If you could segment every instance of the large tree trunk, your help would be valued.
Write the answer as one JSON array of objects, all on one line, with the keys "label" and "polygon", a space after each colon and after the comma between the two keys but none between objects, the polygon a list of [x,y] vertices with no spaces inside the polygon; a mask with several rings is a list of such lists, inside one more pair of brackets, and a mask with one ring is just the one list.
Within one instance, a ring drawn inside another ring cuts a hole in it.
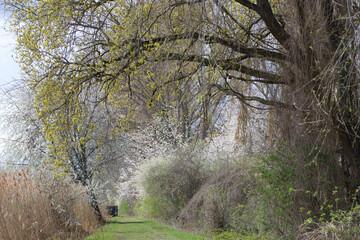
[{"label": "large tree trunk", "polygon": [[305,136],[310,144],[331,154],[334,162],[342,172],[348,194],[353,194],[355,189],[360,185],[360,154],[359,105],[359,97],[357,71],[354,66],[356,65],[357,52],[354,29],[351,22],[351,15],[352,1],[338,0],[319,0],[313,1],[295,0],[294,5],[296,12],[295,23],[296,29],[290,34],[294,37],[290,46],[290,62],[295,78],[294,84],[288,88],[292,90],[289,94],[291,103],[295,103],[298,110],[296,123],[302,125],[303,129],[301,134],[295,133],[296,137]]},{"label": "large tree trunk", "polygon": [[333,81],[335,81],[336,99],[334,106],[329,112],[334,108],[336,118],[334,122],[338,135],[339,143],[339,147],[342,157],[342,168],[346,178],[346,183],[349,194],[353,194],[355,190],[360,184],[360,151],[359,118],[358,111],[359,107],[358,96],[358,87],[359,81],[354,67],[356,63],[354,63],[355,56],[351,56],[357,51],[355,43],[355,34],[351,24],[345,20],[338,20],[345,16],[351,16],[352,2],[350,1],[339,0],[335,1],[331,0],[322,0],[323,13],[326,20],[326,29],[329,35],[330,43],[331,57],[336,60],[334,67],[337,72]]}]

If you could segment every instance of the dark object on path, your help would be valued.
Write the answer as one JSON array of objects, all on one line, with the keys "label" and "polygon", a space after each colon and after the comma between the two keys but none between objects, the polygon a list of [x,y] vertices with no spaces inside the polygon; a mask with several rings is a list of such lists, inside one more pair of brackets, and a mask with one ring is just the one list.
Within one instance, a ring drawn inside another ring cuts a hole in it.
[{"label": "dark object on path", "polygon": [[106,209],[109,215],[112,217],[118,216],[118,206],[107,206]]}]

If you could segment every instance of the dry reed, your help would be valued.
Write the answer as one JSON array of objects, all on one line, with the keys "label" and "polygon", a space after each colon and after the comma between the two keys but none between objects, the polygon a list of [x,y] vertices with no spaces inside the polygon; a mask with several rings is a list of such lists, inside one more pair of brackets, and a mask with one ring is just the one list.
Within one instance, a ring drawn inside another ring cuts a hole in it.
[{"label": "dry reed", "polygon": [[98,223],[87,201],[84,189],[74,184],[67,180],[56,180],[48,173],[41,172],[35,177],[27,170],[21,170],[21,171],[9,173],[0,173],[0,239],[46,239],[50,238],[63,239],[79,239],[85,235],[98,227]]}]

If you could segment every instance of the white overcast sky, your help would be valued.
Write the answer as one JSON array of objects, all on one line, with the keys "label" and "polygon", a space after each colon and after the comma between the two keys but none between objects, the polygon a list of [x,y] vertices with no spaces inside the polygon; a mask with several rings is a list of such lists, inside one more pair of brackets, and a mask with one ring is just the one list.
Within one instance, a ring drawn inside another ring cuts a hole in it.
[{"label": "white overcast sky", "polygon": [[8,22],[7,21],[3,14],[0,14],[0,86],[10,83],[14,79],[20,78],[19,68],[13,57],[14,55],[15,42],[16,40],[14,35],[5,30],[8,26],[7,27]]}]

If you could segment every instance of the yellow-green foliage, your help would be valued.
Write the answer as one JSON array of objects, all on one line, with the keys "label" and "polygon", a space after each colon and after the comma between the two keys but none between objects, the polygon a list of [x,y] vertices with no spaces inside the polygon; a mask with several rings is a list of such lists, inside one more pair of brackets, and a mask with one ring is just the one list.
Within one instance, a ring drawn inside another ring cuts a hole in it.
[{"label": "yellow-green foliage", "polygon": [[[54,165],[67,171],[68,148],[81,148],[98,126],[89,120],[84,128],[86,112],[83,104],[89,96],[97,95],[92,100],[105,102],[121,110],[116,117],[116,129],[124,131],[136,124],[136,116],[141,110],[137,100],[145,102],[153,112],[178,125],[184,135],[188,135],[192,124],[200,125],[205,137],[209,129],[215,127],[217,109],[223,96],[213,90],[214,84],[218,84],[220,79],[226,77],[228,71],[224,69],[231,63],[226,59],[238,59],[242,53],[235,54],[225,46],[211,38],[214,34],[225,41],[233,39],[243,39],[258,44],[258,40],[249,40],[247,25],[257,24],[258,16],[255,12],[232,0],[223,1],[221,9],[227,14],[225,24],[218,24],[220,15],[211,2],[188,4],[180,4],[170,1],[153,1],[148,0],[135,2],[124,0],[109,1],[31,0],[6,0],[6,5],[12,13],[12,30],[17,34],[18,48],[17,56],[27,81],[35,91],[35,104],[38,115],[43,121],[46,138],[51,143],[50,150]],[[67,130],[72,128],[77,129],[83,138],[69,144],[70,135]],[[244,87],[239,81],[232,81],[233,87],[242,93]],[[277,7],[279,1],[271,1]],[[230,71],[231,75],[240,76]]]},{"label": "yellow-green foliage", "polygon": [[[89,66],[88,62],[81,64],[87,56],[95,61],[96,55],[88,56],[86,48],[92,34],[85,34],[75,33],[79,36],[70,36],[74,29],[71,25],[78,19],[85,18],[91,22],[103,9],[96,9],[93,1],[84,1],[78,2],[53,0],[55,1],[7,1],[10,5],[22,6],[18,8],[13,8],[13,29],[18,37],[18,58],[23,70],[26,74],[26,79],[35,91],[35,107],[38,117],[43,121],[43,128],[48,145],[50,156],[49,160],[55,169],[61,169],[64,173],[69,172],[69,168],[72,163],[72,156],[68,156],[70,151],[74,151],[80,154],[86,150],[91,141],[96,143],[99,150],[105,142],[104,135],[93,134],[100,129],[90,111],[93,106],[88,106],[90,101],[94,105],[97,100],[106,96],[109,102],[127,108],[123,115],[118,115],[117,117],[120,127],[125,128],[127,124],[123,120],[128,121],[133,118],[130,105],[125,94],[120,94],[124,87],[117,83],[112,84],[111,88],[100,90],[104,86],[95,81],[104,81],[102,77],[98,78],[91,75],[98,71],[105,71],[104,74],[113,74],[115,66],[108,63],[101,62],[97,65]],[[100,153],[95,153],[93,159],[100,162],[102,158]],[[75,41],[72,37],[77,38],[74,46],[69,41]],[[92,96],[98,94],[98,98]],[[96,11],[90,14],[92,10]]]},{"label": "yellow-green foliage", "polygon": [[354,204],[354,206],[350,210],[344,211],[337,211],[332,213],[331,219],[322,222],[314,223],[307,223],[303,224],[300,235],[299,233],[298,239],[302,240],[313,239],[319,239],[323,240],[338,239],[348,240],[359,239],[360,233],[359,221],[360,215],[360,207],[358,204]]}]

